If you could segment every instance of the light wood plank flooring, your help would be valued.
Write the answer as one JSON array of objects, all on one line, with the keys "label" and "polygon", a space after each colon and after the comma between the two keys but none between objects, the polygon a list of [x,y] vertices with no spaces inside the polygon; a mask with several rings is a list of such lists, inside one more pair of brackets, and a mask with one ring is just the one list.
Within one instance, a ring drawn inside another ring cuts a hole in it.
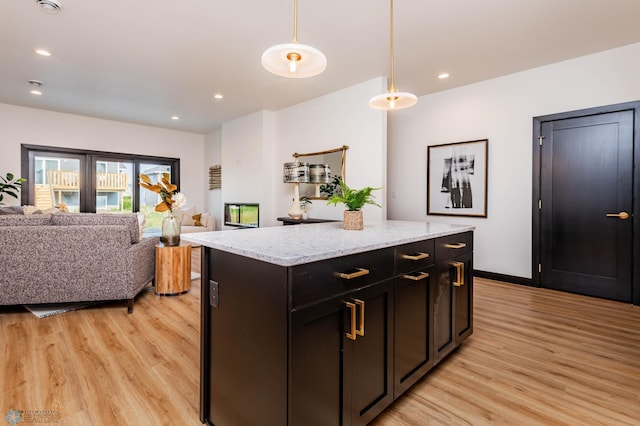
[{"label": "light wood plank flooring", "polygon": [[[475,333],[460,348],[374,421],[373,426],[423,425],[640,425],[640,308],[621,303],[475,278]],[[161,297],[146,291],[136,299],[134,313],[127,316],[125,303],[110,303],[40,320],[19,308],[0,308],[0,425],[9,410],[56,411],[60,425],[199,425],[199,316],[200,282],[194,280],[191,292],[177,297]],[[199,270],[199,249],[194,249],[194,270]]]}]

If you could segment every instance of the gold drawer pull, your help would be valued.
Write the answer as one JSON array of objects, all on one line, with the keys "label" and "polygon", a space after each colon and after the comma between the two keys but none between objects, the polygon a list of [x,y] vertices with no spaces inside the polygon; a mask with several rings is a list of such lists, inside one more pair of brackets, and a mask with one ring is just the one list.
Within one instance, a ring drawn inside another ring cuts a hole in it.
[{"label": "gold drawer pull", "polygon": [[355,270],[349,270],[351,271],[337,273],[337,274],[340,278],[347,279],[347,280],[359,277],[366,275],[368,275],[370,271],[368,269],[360,268],[355,268]]},{"label": "gold drawer pull", "polygon": [[415,261],[424,259],[429,257],[429,253],[417,252],[419,253],[406,254],[402,255],[403,260],[404,259],[413,260]]},{"label": "gold drawer pull", "polygon": [[[350,311],[350,332],[345,332],[346,337],[352,340],[356,340],[357,336],[364,336],[365,334],[364,322],[365,308],[365,302],[358,299],[354,299],[355,303],[349,302],[345,302],[345,304]],[[360,310],[360,314],[359,323],[357,320],[357,308],[361,309]]]},{"label": "gold drawer pull", "polygon": [[459,242],[461,243],[445,244],[444,247],[447,248],[454,249],[458,249],[465,248],[466,247],[466,243],[465,243]]},{"label": "gold drawer pull", "polygon": [[356,330],[356,335],[363,336],[365,335],[364,320],[365,311],[364,310],[365,306],[365,302],[361,300],[356,299],[354,300],[356,304],[360,309],[360,317],[359,326]]},{"label": "gold drawer pull", "polygon": [[351,323],[350,332],[345,332],[346,337],[352,340],[356,340],[357,335],[356,322],[356,305],[353,303],[349,302],[345,302],[346,306],[349,308],[351,316]]},{"label": "gold drawer pull", "polygon": [[403,275],[403,278],[406,279],[415,281],[419,281],[429,277],[429,273],[421,272],[420,272],[416,275],[411,275],[407,274]]},{"label": "gold drawer pull", "polygon": [[453,286],[458,287],[462,286],[465,284],[464,279],[464,267],[466,265],[462,262],[460,262],[455,261],[450,263],[450,265],[456,268],[456,274],[457,276],[455,281],[453,282]]}]

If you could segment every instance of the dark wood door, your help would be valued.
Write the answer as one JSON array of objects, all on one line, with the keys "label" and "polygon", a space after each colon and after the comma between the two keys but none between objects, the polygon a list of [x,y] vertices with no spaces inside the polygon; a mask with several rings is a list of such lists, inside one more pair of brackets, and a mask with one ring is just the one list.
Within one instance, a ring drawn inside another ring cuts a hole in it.
[{"label": "dark wood door", "polygon": [[542,144],[540,148],[540,224],[540,283],[542,287],[629,302],[632,295],[632,227],[633,201],[632,197],[634,112],[630,110],[541,122]]}]

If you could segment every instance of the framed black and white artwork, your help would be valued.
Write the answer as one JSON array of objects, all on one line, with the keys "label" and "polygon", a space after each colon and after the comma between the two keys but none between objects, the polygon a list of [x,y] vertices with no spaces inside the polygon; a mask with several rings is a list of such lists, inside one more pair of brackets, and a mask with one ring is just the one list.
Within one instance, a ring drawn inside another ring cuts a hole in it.
[{"label": "framed black and white artwork", "polygon": [[427,215],[436,215],[487,217],[487,173],[488,139],[429,146],[427,162]]}]

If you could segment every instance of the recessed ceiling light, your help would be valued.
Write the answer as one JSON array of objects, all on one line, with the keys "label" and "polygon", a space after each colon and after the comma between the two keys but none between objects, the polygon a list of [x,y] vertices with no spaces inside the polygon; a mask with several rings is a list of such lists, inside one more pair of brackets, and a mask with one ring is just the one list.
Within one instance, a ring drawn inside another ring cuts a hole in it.
[{"label": "recessed ceiling light", "polygon": [[214,94],[214,98],[219,100],[224,98],[225,97],[221,94],[217,93],[218,94]]},{"label": "recessed ceiling light", "polygon": [[178,120],[180,119],[179,116],[173,115],[175,116],[171,116],[171,119],[174,120]]},{"label": "recessed ceiling light", "polygon": [[445,79],[449,77],[450,75],[447,73],[442,73],[438,75],[438,78],[441,79]]},{"label": "recessed ceiling light", "polygon": [[42,92],[38,90],[34,89],[30,91],[31,94],[36,95],[42,95]]},{"label": "recessed ceiling light", "polygon": [[43,11],[50,14],[56,14],[60,11],[62,7],[60,1],[56,0],[36,0],[36,3],[40,8]]},{"label": "recessed ceiling light", "polygon": [[42,49],[36,49],[35,52],[36,53],[42,56],[46,56],[47,57],[51,56],[51,53],[49,51]]}]

